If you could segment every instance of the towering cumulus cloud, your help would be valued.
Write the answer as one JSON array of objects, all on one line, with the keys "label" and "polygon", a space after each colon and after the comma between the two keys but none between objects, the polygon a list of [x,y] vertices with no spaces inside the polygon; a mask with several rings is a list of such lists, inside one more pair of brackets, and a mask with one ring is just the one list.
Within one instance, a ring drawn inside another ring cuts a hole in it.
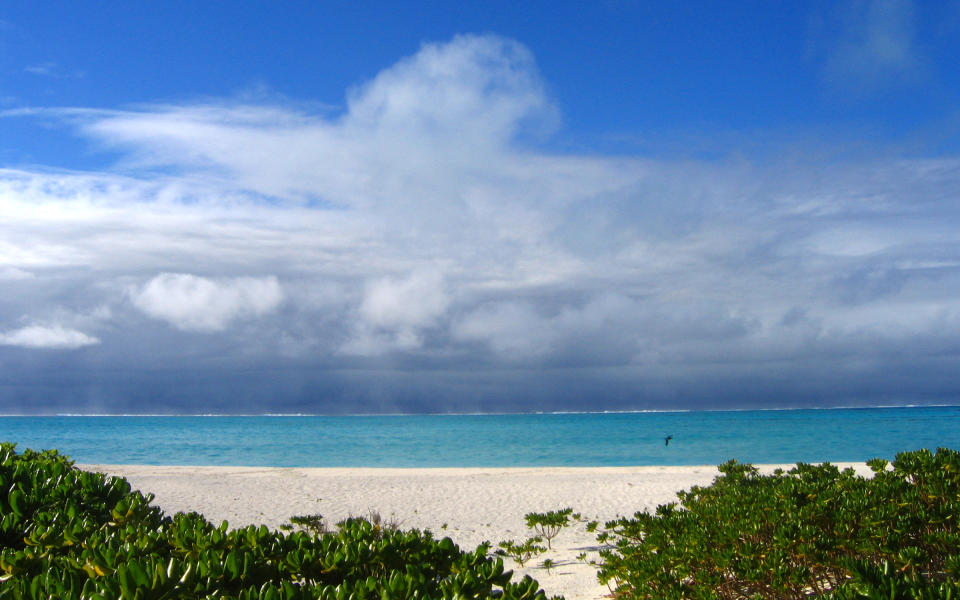
[{"label": "towering cumulus cloud", "polygon": [[160,106],[148,111],[73,112],[87,134],[106,144],[128,151],[137,165],[175,167],[186,172],[227,173],[247,190],[291,200],[320,200],[337,206],[368,207],[372,204],[392,205],[403,200],[402,192],[427,189],[426,183],[441,184],[436,192],[446,192],[457,172],[444,173],[447,169],[471,170],[483,164],[483,158],[498,159],[521,127],[548,128],[556,113],[545,97],[532,56],[521,44],[495,36],[461,36],[446,44],[426,44],[417,55],[403,60],[348,93],[346,113],[333,120],[280,107],[227,104]]}]

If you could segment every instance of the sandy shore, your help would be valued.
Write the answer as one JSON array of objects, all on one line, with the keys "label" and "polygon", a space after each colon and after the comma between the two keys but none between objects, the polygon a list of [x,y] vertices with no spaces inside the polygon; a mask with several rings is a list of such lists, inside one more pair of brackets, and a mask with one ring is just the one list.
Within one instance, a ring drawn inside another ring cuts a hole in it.
[{"label": "sandy shore", "polygon": [[[531,534],[524,524],[523,514],[571,507],[586,519],[603,521],[676,500],[676,492],[697,485],[709,485],[718,474],[716,467],[502,468],[375,469],[118,466],[113,465],[77,465],[82,468],[126,477],[136,489],[155,494],[155,503],[168,513],[198,511],[217,524],[226,519],[232,527],[258,523],[277,529],[295,515],[321,513],[329,524],[350,516],[363,516],[372,510],[406,528],[430,529],[437,537],[449,536],[463,548],[472,548],[484,541],[521,540]],[[576,560],[577,555],[584,552],[595,559],[597,546],[594,534],[588,533],[582,523],[561,532],[553,541],[553,549],[520,568],[505,560],[519,574],[528,573],[540,582],[548,595],[562,594],[569,600],[594,600],[610,592],[596,581],[595,569]],[[547,557],[557,565],[548,573],[540,564]],[[854,464],[859,472],[869,473],[865,465]]]}]

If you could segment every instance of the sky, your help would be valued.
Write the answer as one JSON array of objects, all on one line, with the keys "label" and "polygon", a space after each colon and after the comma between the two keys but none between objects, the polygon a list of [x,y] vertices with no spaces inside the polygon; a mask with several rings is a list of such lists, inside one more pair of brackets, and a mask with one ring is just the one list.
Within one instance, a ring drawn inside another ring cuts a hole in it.
[{"label": "sky", "polygon": [[811,2],[362,2],[69,2],[8,0],[0,5],[0,414],[249,414],[276,413],[342,414],[775,408],[958,403],[960,394],[960,2],[865,1]]}]

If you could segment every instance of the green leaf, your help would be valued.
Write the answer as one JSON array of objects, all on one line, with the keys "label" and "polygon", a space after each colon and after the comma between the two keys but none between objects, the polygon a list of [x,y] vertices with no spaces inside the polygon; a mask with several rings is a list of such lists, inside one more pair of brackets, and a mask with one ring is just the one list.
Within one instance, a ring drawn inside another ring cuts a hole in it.
[{"label": "green leaf", "polygon": [[24,509],[23,504],[25,497],[24,493],[17,487],[12,487],[8,495],[8,502],[12,512],[18,517],[22,517],[24,513]]},{"label": "green leaf", "polygon": [[135,584],[131,575],[129,572],[127,567],[122,566],[116,571],[119,579],[122,598],[127,599],[131,599],[134,597],[135,589]]},{"label": "green leaf", "polygon": [[232,579],[237,579],[240,575],[240,565],[239,565],[237,552],[235,550],[228,553],[225,563],[225,569]]}]

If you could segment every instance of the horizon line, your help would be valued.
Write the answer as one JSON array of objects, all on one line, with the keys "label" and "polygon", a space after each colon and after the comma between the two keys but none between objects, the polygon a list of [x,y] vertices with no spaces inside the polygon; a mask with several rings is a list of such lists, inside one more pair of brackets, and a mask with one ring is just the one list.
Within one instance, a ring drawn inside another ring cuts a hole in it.
[{"label": "horizon line", "polygon": [[247,418],[270,417],[285,418],[308,417],[350,418],[357,417],[407,417],[430,416],[521,416],[548,415],[583,415],[685,413],[698,412],[746,412],[822,410],[898,409],[903,408],[960,408],[959,404],[892,404],[880,405],[790,407],[740,408],[664,409],[647,409],[584,411],[529,411],[507,412],[503,411],[489,412],[403,413],[353,413],[349,414],[299,413],[275,413],[271,412],[257,413],[53,413],[37,414],[15,413],[0,414],[0,418],[19,418],[128,417],[153,418],[204,417]]}]

